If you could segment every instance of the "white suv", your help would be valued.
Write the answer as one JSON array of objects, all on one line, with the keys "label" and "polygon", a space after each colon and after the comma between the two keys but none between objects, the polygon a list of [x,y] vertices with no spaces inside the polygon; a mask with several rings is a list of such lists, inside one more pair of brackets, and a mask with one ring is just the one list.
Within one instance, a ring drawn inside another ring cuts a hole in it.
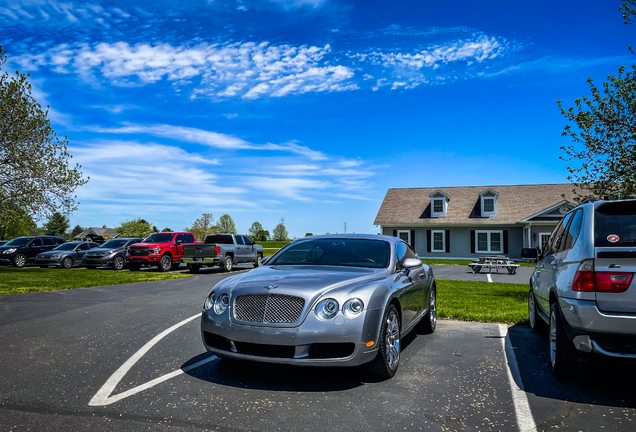
[{"label": "white suv", "polygon": [[528,302],[530,323],[534,333],[540,333],[549,328],[550,356],[553,374],[560,376],[572,376],[581,372],[587,353],[594,353],[613,357],[636,358],[636,285],[633,281],[636,270],[636,200],[619,201],[598,201],[582,204],[567,214],[558,226],[554,229],[531,277]]}]

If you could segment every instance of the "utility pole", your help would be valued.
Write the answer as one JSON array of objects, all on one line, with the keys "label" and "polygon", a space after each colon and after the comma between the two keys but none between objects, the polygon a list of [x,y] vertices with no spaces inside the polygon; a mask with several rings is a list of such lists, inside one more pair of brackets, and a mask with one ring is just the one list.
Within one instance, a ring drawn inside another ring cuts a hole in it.
[{"label": "utility pole", "polygon": [[348,223],[344,222],[344,232],[346,235],[347,231],[347,224]]}]

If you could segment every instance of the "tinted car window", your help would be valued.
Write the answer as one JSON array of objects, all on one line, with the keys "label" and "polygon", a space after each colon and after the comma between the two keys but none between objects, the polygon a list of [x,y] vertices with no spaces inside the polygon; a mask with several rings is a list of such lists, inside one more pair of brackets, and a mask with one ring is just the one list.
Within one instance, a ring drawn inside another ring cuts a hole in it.
[{"label": "tinted car window", "polygon": [[34,239],[30,244],[29,246],[32,247],[37,247],[42,246],[42,239],[37,238],[39,239]]},{"label": "tinted car window", "polygon": [[212,243],[219,244],[235,244],[231,235],[208,235],[205,239],[204,243],[208,244]]},{"label": "tinted car window", "polygon": [[244,243],[243,237],[241,236],[235,236],[236,242],[236,244],[241,245],[245,244]]},{"label": "tinted car window", "polygon": [[361,267],[374,268],[387,268],[390,257],[390,244],[384,241],[376,240],[340,238],[332,238],[330,239],[319,239],[295,242],[289,245],[277,253],[268,264],[273,266],[282,265],[305,265]]},{"label": "tinted car window", "polygon": [[595,247],[605,247],[632,246],[636,245],[636,201],[618,201],[601,204],[595,209],[594,228],[594,235]]},{"label": "tinted car window", "polygon": [[402,262],[405,257],[407,249],[407,245],[403,242],[400,242],[396,244],[396,252],[397,260],[398,262]]},{"label": "tinted car window", "polygon": [[145,240],[144,238],[143,243],[171,243],[174,237],[174,234],[162,233],[158,233],[148,236]]},{"label": "tinted car window", "polygon": [[80,251],[82,251],[90,249],[91,247],[88,243],[84,243],[80,245],[78,249]]},{"label": "tinted car window", "polygon": [[5,244],[4,246],[24,246],[30,242],[32,238],[27,238],[21,237],[23,238],[17,238],[10,241]]},{"label": "tinted car window", "polygon": [[54,250],[74,250],[78,245],[74,243],[65,243],[56,247]]},{"label": "tinted car window", "polygon": [[43,238],[44,245],[49,246],[53,246],[58,244],[51,238]]},{"label": "tinted car window", "polygon": [[184,237],[184,243],[196,243],[196,242],[193,235],[189,234],[185,234]]},{"label": "tinted car window", "polygon": [[572,213],[568,213],[562,221],[557,227],[550,237],[548,244],[548,248],[546,255],[550,255],[558,252],[561,242],[561,238],[572,216]]},{"label": "tinted car window", "polygon": [[419,259],[418,255],[415,252],[408,244],[407,246],[407,250],[405,255],[405,259],[410,258]]},{"label": "tinted car window", "polygon": [[58,244],[62,244],[65,243],[65,240],[61,238],[53,238],[54,242]]},{"label": "tinted car window", "polygon": [[583,210],[578,210],[574,215],[571,222],[565,235],[565,241],[562,241],[563,246],[562,250],[567,250],[572,248],[576,242],[580,233],[582,225],[583,215]]},{"label": "tinted car window", "polygon": [[252,243],[250,239],[249,238],[245,236],[241,236],[245,245],[250,245]]},{"label": "tinted car window", "polygon": [[126,240],[120,240],[114,239],[116,240],[111,240],[106,242],[100,246],[95,246],[97,247],[111,249],[119,248],[124,246],[127,242]]}]

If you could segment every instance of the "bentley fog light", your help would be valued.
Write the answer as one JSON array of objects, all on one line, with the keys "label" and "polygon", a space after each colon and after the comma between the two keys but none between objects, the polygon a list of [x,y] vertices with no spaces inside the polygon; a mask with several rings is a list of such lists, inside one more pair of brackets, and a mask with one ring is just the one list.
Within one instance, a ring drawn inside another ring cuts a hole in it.
[{"label": "bentley fog light", "polygon": [[210,310],[213,307],[214,303],[214,298],[215,294],[213,290],[208,296],[205,301],[203,307],[206,312]]},{"label": "bentley fog light", "polygon": [[343,313],[346,317],[351,319],[358,317],[363,310],[364,306],[363,302],[357,298],[352,298],[345,303],[343,307]]},{"label": "bentley fog light", "polygon": [[217,314],[221,314],[226,311],[229,305],[229,296],[226,294],[221,294],[216,300],[214,304],[214,310]]},{"label": "bentley fog light", "polygon": [[338,312],[339,308],[338,302],[334,299],[329,298],[324,300],[319,303],[316,307],[315,313],[318,319],[325,321],[330,320],[334,318]]}]

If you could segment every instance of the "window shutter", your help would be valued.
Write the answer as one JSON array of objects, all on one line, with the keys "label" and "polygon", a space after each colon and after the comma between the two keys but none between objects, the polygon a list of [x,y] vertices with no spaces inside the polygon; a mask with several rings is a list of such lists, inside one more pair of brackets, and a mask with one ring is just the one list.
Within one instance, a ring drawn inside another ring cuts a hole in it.
[{"label": "window shutter", "polygon": [[397,237],[397,230],[393,230],[393,236],[396,237]]},{"label": "window shutter", "polygon": [[445,249],[446,253],[450,253],[450,230],[445,230]]},{"label": "window shutter", "polygon": [[475,253],[475,230],[471,230],[470,233],[470,239],[471,249],[471,253]]},{"label": "window shutter", "polygon": [[427,234],[427,252],[431,253],[431,230],[427,230],[426,232]]},{"label": "window shutter", "polygon": [[508,254],[508,232],[509,231],[505,230],[503,232],[503,252],[504,254]]},{"label": "window shutter", "polygon": [[410,246],[415,250],[415,230],[411,230],[410,233],[410,238],[411,242]]}]

